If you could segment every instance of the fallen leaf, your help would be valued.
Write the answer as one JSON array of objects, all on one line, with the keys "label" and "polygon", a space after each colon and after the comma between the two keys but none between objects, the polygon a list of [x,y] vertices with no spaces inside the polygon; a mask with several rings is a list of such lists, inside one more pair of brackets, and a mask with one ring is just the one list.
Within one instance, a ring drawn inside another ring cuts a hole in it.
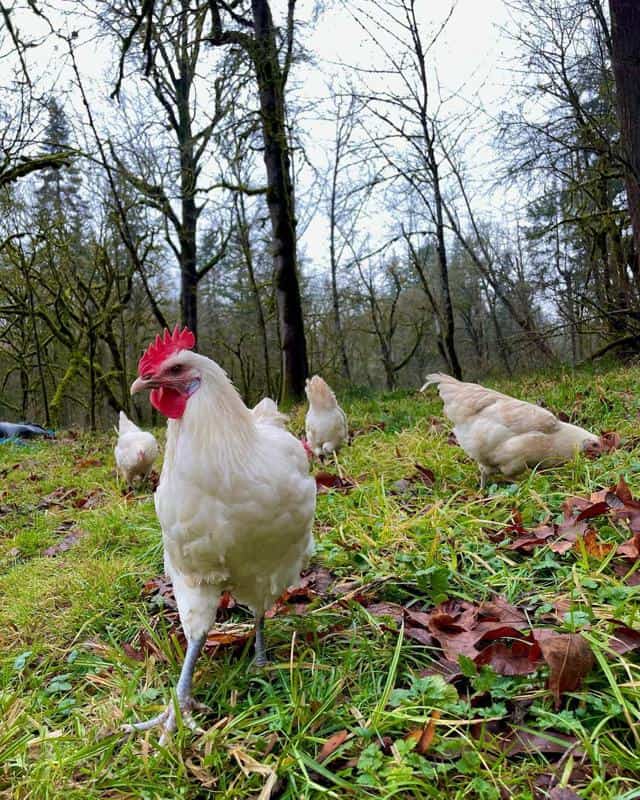
[{"label": "fallen leaf", "polygon": [[55,544],[44,550],[43,555],[47,557],[53,557],[72,548],[77,543],[79,539],[86,535],[86,531],[79,528],[73,528],[64,538]]},{"label": "fallen leaf", "polygon": [[477,666],[485,665],[490,666],[497,674],[505,676],[524,675],[535,673],[540,665],[540,658],[541,652],[539,646],[534,642],[528,643],[521,640],[514,640],[511,646],[499,642],[495,642],[484,648],[474,660]]},{"label": "fallen leaf", "polygon": [[431,469],[427,468],[416,462],[414,465],[416,472],[414,479],[417,482],[422,482],[425,486],[430,487],[434,485],[436,480],[434,472]]},{"label": "fallen leaf", "polygon": [[71,504],[71,501],[76,498],[78,494],[78,490],[74,488],[68,489],[64,487],[60,487],[48,495],[42,498],[37,507],[39,509],[47,509],[53,507],[59,507],[61,508]]},{"label": "fallen leaf", "polygon": [[97,467],[102,466],[103,464],[102,460],[94,457],[87,457],[76,460],[76,466],[80,468]]},{"label": "fallen leaf", "polygon": [[544,658],[550,669],[548,687],[553,694],[556,710],[562,705],[562,695],[566,692],[574,691],[580,687],[583,679],[592,668],[594,659],[590,646],[580,634],[562,634],[546,629],[537,629],[534,633],[535,638],[540,646]]},{"label": "fallen leaf", "polygon": [[405,611],[404,607],[396,603],[384,602],[379,602],[367,606],[367,612],[373,616],[378,617],[391,617],[397,624],[401,624],[404,619]]},{"label": "fallen leaf", "polygon": [[550,791],[549,796],[549,800],[581,800],[580,796],[576,794],[572,789],[566,788],[555,787]]},{"label": "fallen leaf", "polygon": [[564,755],[570,750],[576,755],[582,755],[583,751],[578,746],[578,739],[555,731],[546,731],[542,733],[533,733],[528,731],[513,729],[508,737],[501,742],[502,748],[508,756],[520,754],[537,754],[542,753]]},{"label": "fallen leaf", "polygon": [[599,442],[602,453],[609,453],[619,448],[621,443],[621,436],[615,431],[602,431],[599,438]]},{"label": "fallen leaf", "polygon": [[209,631],[204,647],[207,650],[216,650],[224,646],[238,646],[243,645],[254,636],[254,627],[250,624],[224,623],[216,623],[213,628]]},{"label": "fallen leaf", "polygon": [[640,648],[640,632],[625,625],[622,625],[615,628],[608,643],[610,649],[620,654],[623,654]]},{"label": "fallen leaf", "polygon": [[636,561],[640,556],[640,533],[634,533],[630,539],[619,545],[616,552],[617,554],[633,561]]},{"label": "fallen leaf", "polygon": [[73,500],[73,505],[75,508],[89,510],[97,507],[104,502],[105,492],[100,489],[94,489],[85,496]]},{"label": "fallen leaf", "polygon": [[596,530],[588,529],[583,538],[579,538],[573,546],[576,550],[580,551],[583,545],[589,555],[599,559],[604,558],[612,549],[614,545],[599,541]]},{"label": "fallen leaf", "polygon": [[315,474],[316,487],[319,492],[325,492],[331,490],[345,493],[351,490],[356,486],[355,482],[351,479],[327,472],[322,471]]},{"label": "fallen leaf", "polygon": [[604,500],[587,506],[581,510],[576,519],[576,521],[580,521],[588,519],[608,513],[610,507],[606,500]]},{"label": "fallen leaf", "polygon": [[426,754],[432,744],[435,737],[437,720],[442,716],[440,710],[434,710],[428,723],[423,728],[414,730],[408,734],[405,738],[410,741],[415,740],[416,744],[414,751],[422,755]]},{"label": "fallen leaf", "polygon": [[345,742],[349,735],[347,730],[343,729],[335,733],[325,741],[318,754],[316,759],[318,763],[322,763],[324,761],[331,755]]}]

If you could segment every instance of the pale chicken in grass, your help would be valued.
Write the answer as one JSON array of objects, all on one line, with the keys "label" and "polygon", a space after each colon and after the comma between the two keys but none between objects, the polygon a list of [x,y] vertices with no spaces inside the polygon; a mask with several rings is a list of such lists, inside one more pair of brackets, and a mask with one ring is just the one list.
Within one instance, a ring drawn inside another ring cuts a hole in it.
[{"label": "pale chicken in grass", "polygon": [[338,404],[334,393],[325,381],[320,376],[316,375],[306,382],[305,390],[309,403],[309,407],[305,419],[305,430],[307,442],[313,454],[320,458],[337,452],[348,439],[348,427],[346,415]]},{"label": "pale chicken in grass", "polygon": [[[316,489],[302,444],[283,428],[283,418],[272,401],[264,402],[250,412],[223,371],[213,360],[190,351],[196,341],[189,330],[176,330],[156,339],[139,361],[138,378],[132,385],[131,393],[151,388],[150,403],[169,418],[164,463],[154,501],[163,536],[165,567],[172,580],[182,626],[187,639],[187,651],[176,689],[178,707],[186,714],[193,706],[191,690],[195,664],[213,623],[221,594],[226,590],[254,612],[256,623],[256,664],[264,665],[263,614],[289,585],[295,584],[313,549],[312,531]],[[141,730],[160,725],[163,739],[176,727],[174,703],[170,703],[164,712],[151,720],[128,727]]]},{"label": "pale chicken in grass", "polygon": [[154,435],[141,429],[127,417],[124,411],[120,411],[119,417],[118,438],[114,451],[117,469],[128,486],[132,486],[134,478],[139,477],[143,479],[147,477],[158,454],[158,445]]},{"label": "pale chicken in grass", "polygon": [[428,375],[422,391],[431,385],[436,385],[443,401],[445,414],[455,425],[454,432],[459,443],[466,453],[479,464],[482,489],[490,473],[499,472],[510,478],[516,477],[528,467],[557,465],[572,458],[580,451],[595,456],[601,451],[598,437],[583,428],[558,420],[551,412],[533,404],[516,399],[473,383],[462,382],[442,373]]}]

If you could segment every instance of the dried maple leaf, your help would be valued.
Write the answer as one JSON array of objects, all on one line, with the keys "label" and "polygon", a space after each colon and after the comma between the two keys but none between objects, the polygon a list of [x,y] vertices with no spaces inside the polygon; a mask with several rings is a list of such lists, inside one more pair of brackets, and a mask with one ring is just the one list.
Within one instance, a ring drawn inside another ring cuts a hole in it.
[{"label": "dried maple leaf", "polygon": [[594,660],[590,646],[580,634],[562,634],[546,629],[537,629],[534,633],[535,638],[540,646],[544,658],[550,669],[548,687],[553,695],[556,709],[560,708],[562,701],[562,695],[566,692],[574,691],[580,687],[583,679],[592,668]]}]

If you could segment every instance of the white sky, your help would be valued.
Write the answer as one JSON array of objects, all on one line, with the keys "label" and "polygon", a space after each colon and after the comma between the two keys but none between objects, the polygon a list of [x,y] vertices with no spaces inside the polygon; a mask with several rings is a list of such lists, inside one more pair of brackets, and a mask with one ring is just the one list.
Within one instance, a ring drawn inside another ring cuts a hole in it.
[{"label": "white sky", "polygon": [[[510,23],[509,12],[503,0],[457,0],[452,17],[430,54],[429,61],[434,64],[443,95],[459,94],[459,99],[450,101],[451,110],[461,110],[467,101],[477,102],[492,116],[504,103],[511,77],[505,68],[506,62],[514,56],[513,44],[501,30]],[[301,97],[314,101],[327,95],[327,85],[334,76],[343,77],[348,73],[347,64],[364,70],[382,64],[379,49],[369,39],[357,19],[357,6],[366,6],[366,0],[349,0],[345,4],[337,0],[312,24],[306,25],[302,32],[305,48],[313,54],[314,64],[297,66],[293,77],[299,85]],[[113,107],[108,97],[113,85],[104,79],[105,74],[112,74],[115,53],[102,44],[96,45],[91,27],[75,17],[69,27],[79,30],[77,54],[80,70],[101,116],[109,116]],[[78,95],[73,92],[70,72],[62,60],[64,45],[51,43],[29,51],[29,57],[38,67],[45,81],[54,83],[59,91],[69,91],[74,107],[79,108]],[[327,225],[323,213],[317,213],[309,224],[302,225],[301,249],[316,268],[324,269],[327,261]],[[333,126],[305,115],[309,157],[319,167],[326,157]],[[417,0],[426,39],[438,28],[449,12],[451,0]],[[486,136],[478,138],[476,152],[471,154],[470,166],[482,183],[490,183],[491,142]],[[28,11],[16,17],[21,33],[38,37],[46,32],[45,24]],[[315,0],[298,0],[297,18],[305,23],[311,21]],[[50,8],[81,12],[81,4],[73,0],[50,0]],[[495,199],[488,194],[479,198],[482,211],[490,212]],[[275,14],[287,5],[283,0],[272,0]],[[297,196],[305,195],[308,177],[301,180]],[[384,86],[384,80],[377,76],[373,81],[377,87]],[[62,16],[54,12],[52,19],[61,24]],[[368,222],[375,227],[376,219]]]}]

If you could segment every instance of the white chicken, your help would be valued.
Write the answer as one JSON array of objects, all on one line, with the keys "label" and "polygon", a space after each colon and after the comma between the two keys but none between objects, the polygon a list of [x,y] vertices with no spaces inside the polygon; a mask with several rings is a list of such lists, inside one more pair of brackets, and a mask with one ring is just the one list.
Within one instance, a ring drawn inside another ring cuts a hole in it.
[{"label": "white chicken", "polygon": [[305,426],[306,438],[311,450],[316,457],[322,457],[337,452],[348,439],[348,425],[346,415],[338,404],[334,393],[321,376],[316,375],[306,381],[305,391],[310,404],[305,419]]},{"label": "white chicken", "polygon": [[442,373],[429,374],[421,391],[432,385],[437,385],[444,404],[445,415],[455,424],[454,432],[459,443],[466,453],[479,464],[481,479],[480,486],[484,489],[488,475],[498,471],[510,478],[518,475],[528,467],[556,465],[572,458],[578,451],[596,455],[601,451],[598,437],[583,428],[558,420],[551,412],[536,405],[516,399],[474,383],[463,382]]},{"label": "white chicken", "polygon": [[[176,689],[178,707],[186,716],[193,705],[191,690],[194,667],[215,617],[219,599],[223,591],[230,591],[237,601],[253,609],[256,622],[256,664],[266,664],[263,630],[264,613],[287,587],[296,582],[312,551],[316,489],[301,442],[285,430],[273,400],[250,412],[220,366],[210,359],[190,351],[196,341],[191,331],[176,328],[172,334],[159,335],[140,360],[137,379],[130,388],[132,393],[151,388],[150,400],[154,407],[169,418],[164,463],[154,502],[162,531],[166,570],[172,579],[181,622],[187,641],[187,651]],[[174,703],[170,703],[166,710],[153,719],[128,727],[140,730],[161,725],[163,741],[176,726]]]},{"label": "white chicken", "polygon": [[145,478],[149,473],[158,454],[158,444],[152,433],[142,430],[129,419],[124,411],[120,411],[119,418],[118,437],[114,452],[117,468],[127,485],[131,486],[135,477]]}]

